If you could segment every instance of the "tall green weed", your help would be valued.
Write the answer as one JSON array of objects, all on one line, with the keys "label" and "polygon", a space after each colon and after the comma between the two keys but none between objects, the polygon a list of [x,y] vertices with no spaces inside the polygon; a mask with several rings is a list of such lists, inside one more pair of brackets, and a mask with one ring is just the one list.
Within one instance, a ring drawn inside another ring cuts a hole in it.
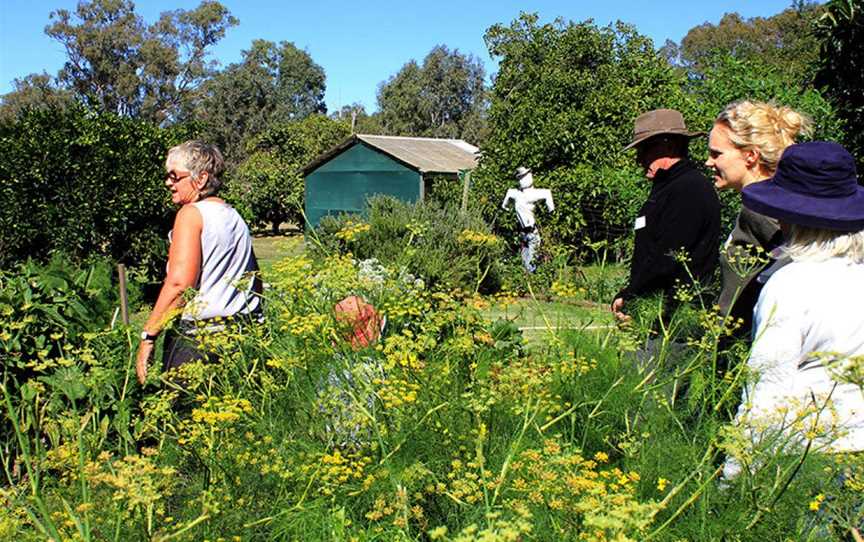
[{"label": "tall green weed", "polygon": [[105,259],[94,259],[91,264],[83,266],[74,265],[63,254],[55,254],[46,265],[30,259],[8,271],[0,271],[0,355],[6,368],[14,367],[22,370],[63,353],[62,344],[79,342],[82,334],[102,329],[110,322],[117,306],[118,293],[112,282],[113,266]]},{"label": "tall green weed", "polygon": [[[273,540],[633,540],[833,540],[848,535],[861,517],[860,498],[864,468],[857,459],[790,448],[780,454],[768,441],[752,447],[736,436],[723,405],[736,402],[747,374],[739,357],[726,375],[716,369],[717,341],[726,331],[715,313],[696,318],[701,334],[672,320],[660,328],[659,345],[646,358],[642,340],[654,325],[649,316],[622,329],[549,331],[547,340],[529,347],[509,322],[487,323],[465,294],[433,290],[395,269],[368,265],[344,254],[315,260],[299,256],[275,263],[267,276],[267,323],[200,337],[201,347],[214,355],[214,362],[188,364],[172,375],[153,370],[145,388],[134,384],[131,341],[124,329],[84,334],[65,356],[43,365],[18,389],[3,386],[3,410],[10,430],[0,445],[6,478],[0,510],[0,533],[21,540],[77,538],[83,540]],[[334,306],[347,295],[358,295],[374,306],[385,322],[381,337],[364,348],[348,342],[349,328],[335,316]],[[724,454],[748,457],[750,467],[733,480],[717,480]]]}]

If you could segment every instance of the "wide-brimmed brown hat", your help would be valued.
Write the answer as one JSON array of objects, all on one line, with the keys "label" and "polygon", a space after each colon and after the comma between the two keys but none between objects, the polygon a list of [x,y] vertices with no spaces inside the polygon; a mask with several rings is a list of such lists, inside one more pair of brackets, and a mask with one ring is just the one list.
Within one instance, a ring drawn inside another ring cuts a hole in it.
[{"label": "wide-brimmed brown hat", "polygon": [[632,141],[621,150],[627,150],[654,136],[666,134],[680,135],[689,138],[704,136],[705,132],[692,132],[688,131],[682,114],[676,110],[670,109],[657,109],[645,113],[639,116],[635,121]]}]

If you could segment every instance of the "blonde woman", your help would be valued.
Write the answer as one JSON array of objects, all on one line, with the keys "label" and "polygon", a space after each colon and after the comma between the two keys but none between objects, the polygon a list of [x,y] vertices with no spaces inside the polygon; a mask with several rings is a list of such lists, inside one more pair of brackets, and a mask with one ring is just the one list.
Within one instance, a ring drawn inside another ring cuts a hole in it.
[{"label": "blonde woman", "polygon": [[[734,190],[740,193],[746,186],[766,180],[774,174],[783,151],[801,134],[809,133],[811,123],[807,117],[787,107],[759,102],[741,101],[730,104],[716,118],[709,137],[709,157],[705,165],[714,170],[714,186],[719,190]],[[756,278],[765,266],[747,265],[741,261],[759,251],[766,257],[782,242],[782,234],[776,220],[743,207],[736,218],[736,223],[721,252],[722,289],[718,302],[722,316],[730,316],[737,322],[742,322],[736,335],[749,338],[752,326],[752,312],[762,286]]]}]

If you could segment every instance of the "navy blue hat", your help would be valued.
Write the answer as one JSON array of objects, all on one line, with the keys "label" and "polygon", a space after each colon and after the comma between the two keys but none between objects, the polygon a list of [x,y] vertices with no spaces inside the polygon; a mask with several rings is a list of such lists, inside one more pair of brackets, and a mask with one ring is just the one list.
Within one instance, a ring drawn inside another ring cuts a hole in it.
[{"label": "navy blue hat", "polygon": [[864,229],[864,188],[859,187],[854,158],[841,145],[831,142],[815,141],[788,146],[783,153],[774,176],[766,181],[749,184],[743,188],[743,205],[751,210],[787,223],[823,229],[852,232]]}]

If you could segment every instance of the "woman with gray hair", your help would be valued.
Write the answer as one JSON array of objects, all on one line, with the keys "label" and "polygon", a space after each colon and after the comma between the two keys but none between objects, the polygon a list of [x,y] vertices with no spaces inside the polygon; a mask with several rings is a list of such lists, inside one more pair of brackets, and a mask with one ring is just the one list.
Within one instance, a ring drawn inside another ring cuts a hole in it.
[{"label": "woman with gray hair", "polygon": [[[792,261],[770,276],[759,297],[754,314],[755,330],[754,343],[747,365],[754,378],[747,386],[735,420],[753,443],[774,441],[781,433],[783,448],[811,443],[814,450],[838,452],[864,451],[864,389],[854,379],[856,365],[864,362],[864,197],[864,188],[859,186],[853,157],[839,144],[826,142],[810,142],[787,147],[772,179],[743,187],[743,204],[750,210],[778,220],[786,238],[781,248]],[[747,454],[737,459],[734,453],[723,469],[727,477],[738,473]]]},{"label": "woman with gray hair", "polygon": [[[177,311],[182,310],[179,322],[166,337],[162,365],[163,371],[175,368],[189,361],[206,359],[206,355],[197,350],[194,334],[200,330],[211,331],[223,328],[225,319],[243,317],[248,319],[257,318],[261,311],[260,282],[257,262],[253,251],[249,228],[237,212],[217,195],[222,183],[220,176],[224,170],[224,160],[218,147],[194,140],[171,148],[167,155],[165,184],[171,194],[172,202],[179,207],[171,234],[166,277],[156,302],[143,328],[136,361],[136,373],[141,384],[145,381],[156,338]],[[191,301],[185,303],[183,297],[185,290],[193,288],[197,291]]]}]

